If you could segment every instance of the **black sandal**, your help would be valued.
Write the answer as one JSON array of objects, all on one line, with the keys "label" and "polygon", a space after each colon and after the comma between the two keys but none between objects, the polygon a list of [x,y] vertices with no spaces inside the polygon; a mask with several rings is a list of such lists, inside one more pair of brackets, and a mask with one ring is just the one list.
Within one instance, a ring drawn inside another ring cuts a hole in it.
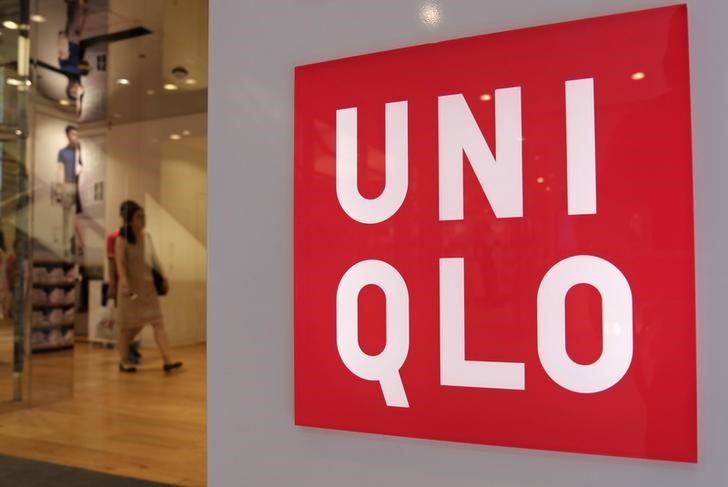
[{"label": "black sandal", "polygon": [[170,363],[164,364],[163,368],[164,372],[170,372],[175,369],[182,367],[183,363],[181,362],[174,362]]},{"label": "black sandal", "polygon": [[120,372],[129,373],[133,373],[137,372],[137,368],[133,366],[127,366],[122,363],[119,363],[119,370]]}]

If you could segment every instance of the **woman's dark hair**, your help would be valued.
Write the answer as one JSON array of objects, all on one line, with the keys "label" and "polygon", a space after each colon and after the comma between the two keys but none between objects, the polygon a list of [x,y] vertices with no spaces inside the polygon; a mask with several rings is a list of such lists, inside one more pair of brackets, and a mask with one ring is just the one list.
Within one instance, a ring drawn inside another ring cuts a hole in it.
[{"label": "woman's dark hair", "polygon": [[137,203],[131,200],[123,202],[120,208],[121,217],[123,218],[123,224],[120,230],[120,235],[131,244],[135,244],[137,239],[132,227],[132,222],[135,215],[138,211],[142,210],[142,207]]}]

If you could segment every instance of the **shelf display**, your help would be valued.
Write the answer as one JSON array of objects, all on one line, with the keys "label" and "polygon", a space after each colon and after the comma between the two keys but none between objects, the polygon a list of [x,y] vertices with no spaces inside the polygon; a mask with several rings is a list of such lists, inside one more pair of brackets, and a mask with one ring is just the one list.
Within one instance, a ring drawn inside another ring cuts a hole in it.
[{"label": "shelf display", "polygon": [[32,272],[33,282],[31,296],[32,304],[31,327],[31,348],[33,352],[41,352],[73,348],[75,332],[76,285],[78,281],[77,267],[74,263],[65,261],[35,261]]}]

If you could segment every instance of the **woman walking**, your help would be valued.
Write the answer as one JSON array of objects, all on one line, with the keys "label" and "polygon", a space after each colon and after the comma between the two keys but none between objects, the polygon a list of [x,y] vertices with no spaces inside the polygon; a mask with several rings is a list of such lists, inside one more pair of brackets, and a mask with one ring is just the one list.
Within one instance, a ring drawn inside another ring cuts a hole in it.
[{"label": "woman walking", "polygon": [[156,343],[164,361],[163,371],[169,372],[182,366],[181,362],[172,361],[157,292],[167,293],[168,285],[166,278],[162,278],[159,285],[161,289],[156,288],[152,271],[160,271],[159,264],[150,238],[144,230],[146,223],[144,208],[132,201],[128,201],[122,209],[123,224],[115,244],[115,252],[119,283],[118,323],[120,328],[118,347],[120,355],[119,370],[123,372],[136,372],[136,367],[128,361],[128,347],[144,326],[150,324],[153,328]]}]

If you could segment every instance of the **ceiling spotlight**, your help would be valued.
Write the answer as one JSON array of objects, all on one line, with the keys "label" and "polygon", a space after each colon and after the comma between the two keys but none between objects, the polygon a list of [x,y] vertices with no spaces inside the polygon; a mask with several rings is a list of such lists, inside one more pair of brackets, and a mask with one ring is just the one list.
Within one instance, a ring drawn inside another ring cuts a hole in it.
[{"label": "ceiling spotlight", "polygon": [[544,182],[544,178],[542,177],[538,177],[536,181],[538,182],[536,183],[542,184]]},{"label": "ceiling spotlight", "polygon": [[25,80],[24,84],[27,86],[31,86],[32,84],[31,80],[27,79],[28,80]]},{"label": "ceiling spotlight", "polygon": [[1,24],[6,28],[12,30],[16,30],[19,28],[19,24],[11,20],[6,20]]},{"label": "ceiling spotlight", "polygon": [[22,84],[23,83],[19,80],[14,78],[8,78],[6,81],[7,84],[11,86],[18,86]]},{"label": "ceiling spotlight", "polygon": [[15,133],[18,136],[22,136],[23,132],[21,131],[23,130],[17,129],[16,128]]},{"label": "ceiling spotlight", "polygon": [[179,88],[176,84],[168,83],[166,84],[164,84],[163,88],[168,91],[175,91],[179,89]]},{"label": "ceiling spotlight", "polygon": [[634,80],[641,80],[645,78],[645,73],[643,72],[636,72],[631,75],[631,79]]},{"label": "ceiling spotlight", "polygon": [[420,6],[419,13],[419,17],[421,22],[426,25],[430,26],[434,26],[438,24],[441,20],[441,10],[439,4],[436,2],[425,2]]},{"label": "ceiling spotlight", "polygon": [[155,90],[151,89],[148,89],[146,92],[147,95],[153,95],[155,94]]},{"label": "ceiling spotlight", "polygon": [[185,79],[185,84],[190,85],[195,85],[197,82],[197,80],[193,78],[189,78]]},{"label": "ceiling spotlight", "polygon": [[130,82],[128,79],[124,78],[120,78],[116,80],[116,83],[120,85],[124,85],[125,86],[130,84]]},{"label": "ceiling spotlight", "polygon": [[69,106],[71,102],[65,99],[61,99],[57,102],[62,106]]},{"label": "ceiling spotlight", "polygon": [[46,21],[46,18],[42,15],[38,14],[34,14],[30,16],[30,20],[33,22],[40,23],[42,23]]},{"label": "ceiling spotlight", "polygon": [[191,135],[191,132],[188,130],[183,130],[182,133],[182,135],[187,136]]},{"label": "ceiling spotlight", "polygon": [[179,134],[173,133],[175,134],[171,134],[169,138],[172,140],[179,140],[183,137]]},{"label": "ceiling spotlight", "polygon": [[486,93],[486,94],[481,95],[480,100],[485,101],[490,101],[492,99],[491,95]]}]

